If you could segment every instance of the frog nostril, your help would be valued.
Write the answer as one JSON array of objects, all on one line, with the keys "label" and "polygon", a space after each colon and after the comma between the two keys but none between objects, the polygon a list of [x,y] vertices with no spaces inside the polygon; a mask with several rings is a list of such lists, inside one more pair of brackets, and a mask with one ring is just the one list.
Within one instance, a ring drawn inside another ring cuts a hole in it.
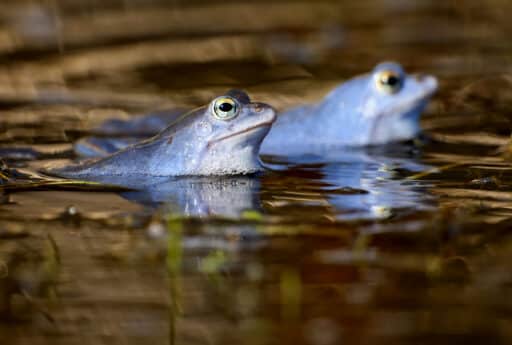
[{"label": "frog nostril", "polygon": [[259,113],[263,111],[263,107],[259,104],[255,104],[253,107],[254,112]]},{"label": "frog nostril", "polygon": [[423,74],[418,74],[415,76],[417,81],[420,82],[424,81],[426,79],[427,75]]}]

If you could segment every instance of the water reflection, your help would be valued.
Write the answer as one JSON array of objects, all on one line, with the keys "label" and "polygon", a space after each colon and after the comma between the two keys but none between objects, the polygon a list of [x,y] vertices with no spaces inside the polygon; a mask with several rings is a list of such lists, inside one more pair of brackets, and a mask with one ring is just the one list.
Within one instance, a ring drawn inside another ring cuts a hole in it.
[{"label": "water reflection", "polygon": [[120,194],[125,198],[153,208],[163,205],[168,212],[180,214],[185,216],[202,217],[217,217],[238,218],[246,210],[260,209],[259,198],[260,182],[256,176],[239,176],[237,177],[193,177],[162,180],[158,183],[148,185],[139,190]]},{"label": "water reflection", "polygon": [[377,154],[362,150],[337,150],[323,156],[307,156],[291,157],[286,160],[266,157],[266,167],[275,172],[267,172],[259,176],[213,177],[194,177],[163,179],[145,186],[135,185],[140,190],[121,193],[124,198],[144,205],[153,209],[163,206],[167,212],[194,217],[216,217],[239,218],[246,210],[261,210],[261,177],[267,187],[275,188],[270,200],[263,200],[275,206],[270,212],[286,217],[288,213],[287,206],[303,206],[317,208],[324,207],[323,213],[334,219],[342,220],[373,219],[389,218],[400,212],[431,210],[435,208],[435,198],[428,193],[429,183],[406,179],[406,177],[433,168],[422,163],[418,157],[407,157],[408,146],[404,146],[398,155]]},{"label": "water reflection", "polygon": [[[194,182],[189,191],[186,182],[162,183],[147,190],[122,194],[134,203],[111,193],[35,191],[10,193],[11,202],[2,205],[1,220],[10,219],[37,232],[46,230],[56,237],[62,256],[62,281],[58,286],[58,308],[52,311],[57,326],[45,332],[36,323],[0,324],[0,332],[6,343],[65,342],[72,337],[83,343],[166,343],[175,336],[177,344],[361,344],[397,344],[510,343],[511,306],[504,297],[510,293],[510,212],[512,176],[510,165],[491,151],[510,135],[510,12],[512,2],[503,0],[431,1],[233,1],[101,0],[4,1],[0,13],[0,108],[0,141],[5,145],[22,144],[28,148],[10,152],[12,161],[28,160],[28,165],[55,157],[70,158],[71,143],[106,119],[179,106],[193,107],[234,86],[246,89],[253,97],[282,109],[317,100],[331,87],[383,60],[398,60],[408,68],[435,74],[442,81],[440,94],[423,119],[423,128],[441,136],[445,144],[423,156],[365,153],[356,157],[335,155],[327,161],[310,156],[284,162],[272,160],[272,167],[281,171],[266,173],[244,184]],[[156,261],[106,260],[105,252],[118,248],[144,247],[146,223],[131,218],[140,212],[139,202],[148,206],[151,216],[168,206],[177,223],[170,227],[166,218],[161,223],[164,235],[155,240],[168,261],[168,275]],[[53,260],[29,253],[26,261],[11,261],[9,279],[5,280],[0,263],[0,284],[31,284],[35,296],[45,284],[43,265]],[[23,239],[0,239],[0,262],[26,252]],[[246,209],[263,209],[262,222],[209,219],[207,215],[234,216]],[[423,161],[436,165],[464,163],[418,181],[408,177],[424,170]],[[377,221],[391,216],[438,205],[435,212]],[[459,110],[448,110],[443,107],[452,92]],[[331,260],[316,260],[324,251],[332,253]],[[198,215],[201,219],[182,219],[181,214]],[[0,285],[0,311],[5,296]],[[372,219],[362,223],[344,220]],[[245,234],[257,234],[244,242]],[[173,325],[173,309],[179,317]],[[420,223],[411,231],[410,223]]]},{"label": "water reflection", "polygon": [[[412,180],[407,180],[407,176],[432,168],[422,163],[418,157],[407,157],[409,146],[397,147],[402,151],[394,155],[387,155],[381,152],[377,154],[363,150],[334,150],[325,155],[319,156],[312,156],[292,157],[280,162],[267,161],[267,166],[272,169],[282,170],[284,166],[299,175],[307,171],[307,177],[311,184],[311,177],[319,183],[313,187],[317,194],[304,191],[301,195],[301,203],[308,201],[318,204],[327,202],[334,214],[332,216],[336,219],[377,219],[388,218],[400,211],[409,211],[431,210],[435,205],[434,197],[428,194],[428,184]],[[292,186],[288,186],[283,192],[281,200],[289,202],[290,191],[297,190]]]}]

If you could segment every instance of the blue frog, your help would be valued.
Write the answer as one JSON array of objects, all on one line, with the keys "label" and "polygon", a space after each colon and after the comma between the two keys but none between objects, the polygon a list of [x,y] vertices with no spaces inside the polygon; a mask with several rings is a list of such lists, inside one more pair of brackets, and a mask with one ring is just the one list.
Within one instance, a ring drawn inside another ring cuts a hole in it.
[{"label": "blue frog", "polygon": [[386,62],[377,65],[371,73],[353,78],[333,90],[319,103],[295,108],[281,114],[262,144],[259,154],[285,156],[313,153],[316,154],[340,147],[355,147],[384,144],[411,139],[420,133],[420,116],[430,98],[437,89],[437,80],[431,75],[407,75],[401,66],[395,63]]},{"label": "blue frog", "polygon": [[121,185],[129,185],[142,183],[154,177],[199,176],[248,174],[262,170],[258,155],[260,144],[276,117],[274,109],[267,104],[251,102],[247,94],[241,91],[233,90],[222,96],[215,98],[209,105],[198,108],[180,117],[155,136],[124,148],[106,156],[67,166],[45,170],[46,174],[67,178]]},{"label": "blue frog", "polygon": [[[280,114],[260,147],[260,155],[291,156],[310,154],[321,155],[332,149],[378,145],[411,139],[417,136],[421,130],[420,123],[420,115],[437,89],[438,83],[435,77],[428,75],[408,75],[398,63],[386,62],[378,65],[368,74],[358,76],[343,83],[332,91],[320,102],[291,109]],[[138,127],[140,131],[150,128],[163,128],[165,123],[178,115],[174,112],[166,115],[154,114],[128,121],[106,122],[98,131],[117,129],[118,134],[125,134],[125,138],[106,138],[92,137],[81,140],[75,146],[75,151],[80,155],[91,157],[105,155],[116,151],[136,141],[133,135]]]}]

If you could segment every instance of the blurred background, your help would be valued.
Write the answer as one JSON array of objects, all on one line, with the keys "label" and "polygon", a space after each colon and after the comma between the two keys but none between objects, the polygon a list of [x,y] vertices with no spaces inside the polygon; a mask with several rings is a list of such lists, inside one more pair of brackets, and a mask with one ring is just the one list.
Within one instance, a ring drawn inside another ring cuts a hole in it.
[{"label": "blurred background", "polygon": [[[273,104],[278,110],[318,100],[341,81],[371,70],[379,61],[399,61],[408,72],[430,73],[439,78],[440,88],[421,123],[436,143],[420,152],[408,152],[402,160],[374,158],[363,168],[324,165],[284,166],[286,173],[222,186],[225,194],[198,189],[188,196],[215,216],[205,217],[131,202],[131,196],[105,191],[3,191],[0,217],[0,341],[5,344],[378,344],[509,344],[512,340],[510,223],[512,195],[509,139],[512,119],[512,2],[504,0],[372,0],[345,1],[141,0],[1,0],[0,9],[0,146],[18,148],[4,157],[11,168],[31,168],[55,159],[71,159],[71,143],[108,117],[126,118],[152,110],[203,105],[232,87],[245,89],[253,99]],[[340,171],[358,181],[349,190],[340,178]],[[232,217],[232,205],[244,205],[247,211]],[[422,165],[420,176],[409,163]]]},{"label": "blurred background", "polygon": [[456,77],[457,85],[461,86],[477,77],[507,73],[509,68],[509,38],[511,29],[506,14],[510,6],[506,0],[437,2],[425,0],[415,1],[272,1],[245,2],[240,1],[58,1],[2,1],[0,41],[1,79],[0,97],[3,103],[86,103],[127,107],[162,106],[173,102],[196,103],[216,92],[231,87],[246,87],[257,97],[268,98],[269,87],[277,99],[271,100],[284,106],[314,92],[306,86],[313,78],[315,83],[337,81],[370,70],[375,64],[384,60],[395,60],[403,63],[408,70],[434,73],[440,77]]}]

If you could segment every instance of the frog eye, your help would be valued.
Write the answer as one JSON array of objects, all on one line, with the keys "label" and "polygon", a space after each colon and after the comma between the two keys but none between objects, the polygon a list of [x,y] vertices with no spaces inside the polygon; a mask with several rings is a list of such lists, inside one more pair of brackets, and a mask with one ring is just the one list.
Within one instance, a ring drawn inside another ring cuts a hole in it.
[{"label": "frog eye", "polygon": [[388,71],[382,71],[376,74],[375,79],[376,86],[379,91],[384,92],[388,94],[393,94],[397,92],[401,89],[403,82],[401,75],[393,71],[386,70]]},{"label": "frog eye", "polygon": [[237,116],[239,112],[239,106],[237,101],[230,97],[219,97],[212,102],[212,110],[213,114],[217,119],[224,120],[228,120],[233,118]]}]

